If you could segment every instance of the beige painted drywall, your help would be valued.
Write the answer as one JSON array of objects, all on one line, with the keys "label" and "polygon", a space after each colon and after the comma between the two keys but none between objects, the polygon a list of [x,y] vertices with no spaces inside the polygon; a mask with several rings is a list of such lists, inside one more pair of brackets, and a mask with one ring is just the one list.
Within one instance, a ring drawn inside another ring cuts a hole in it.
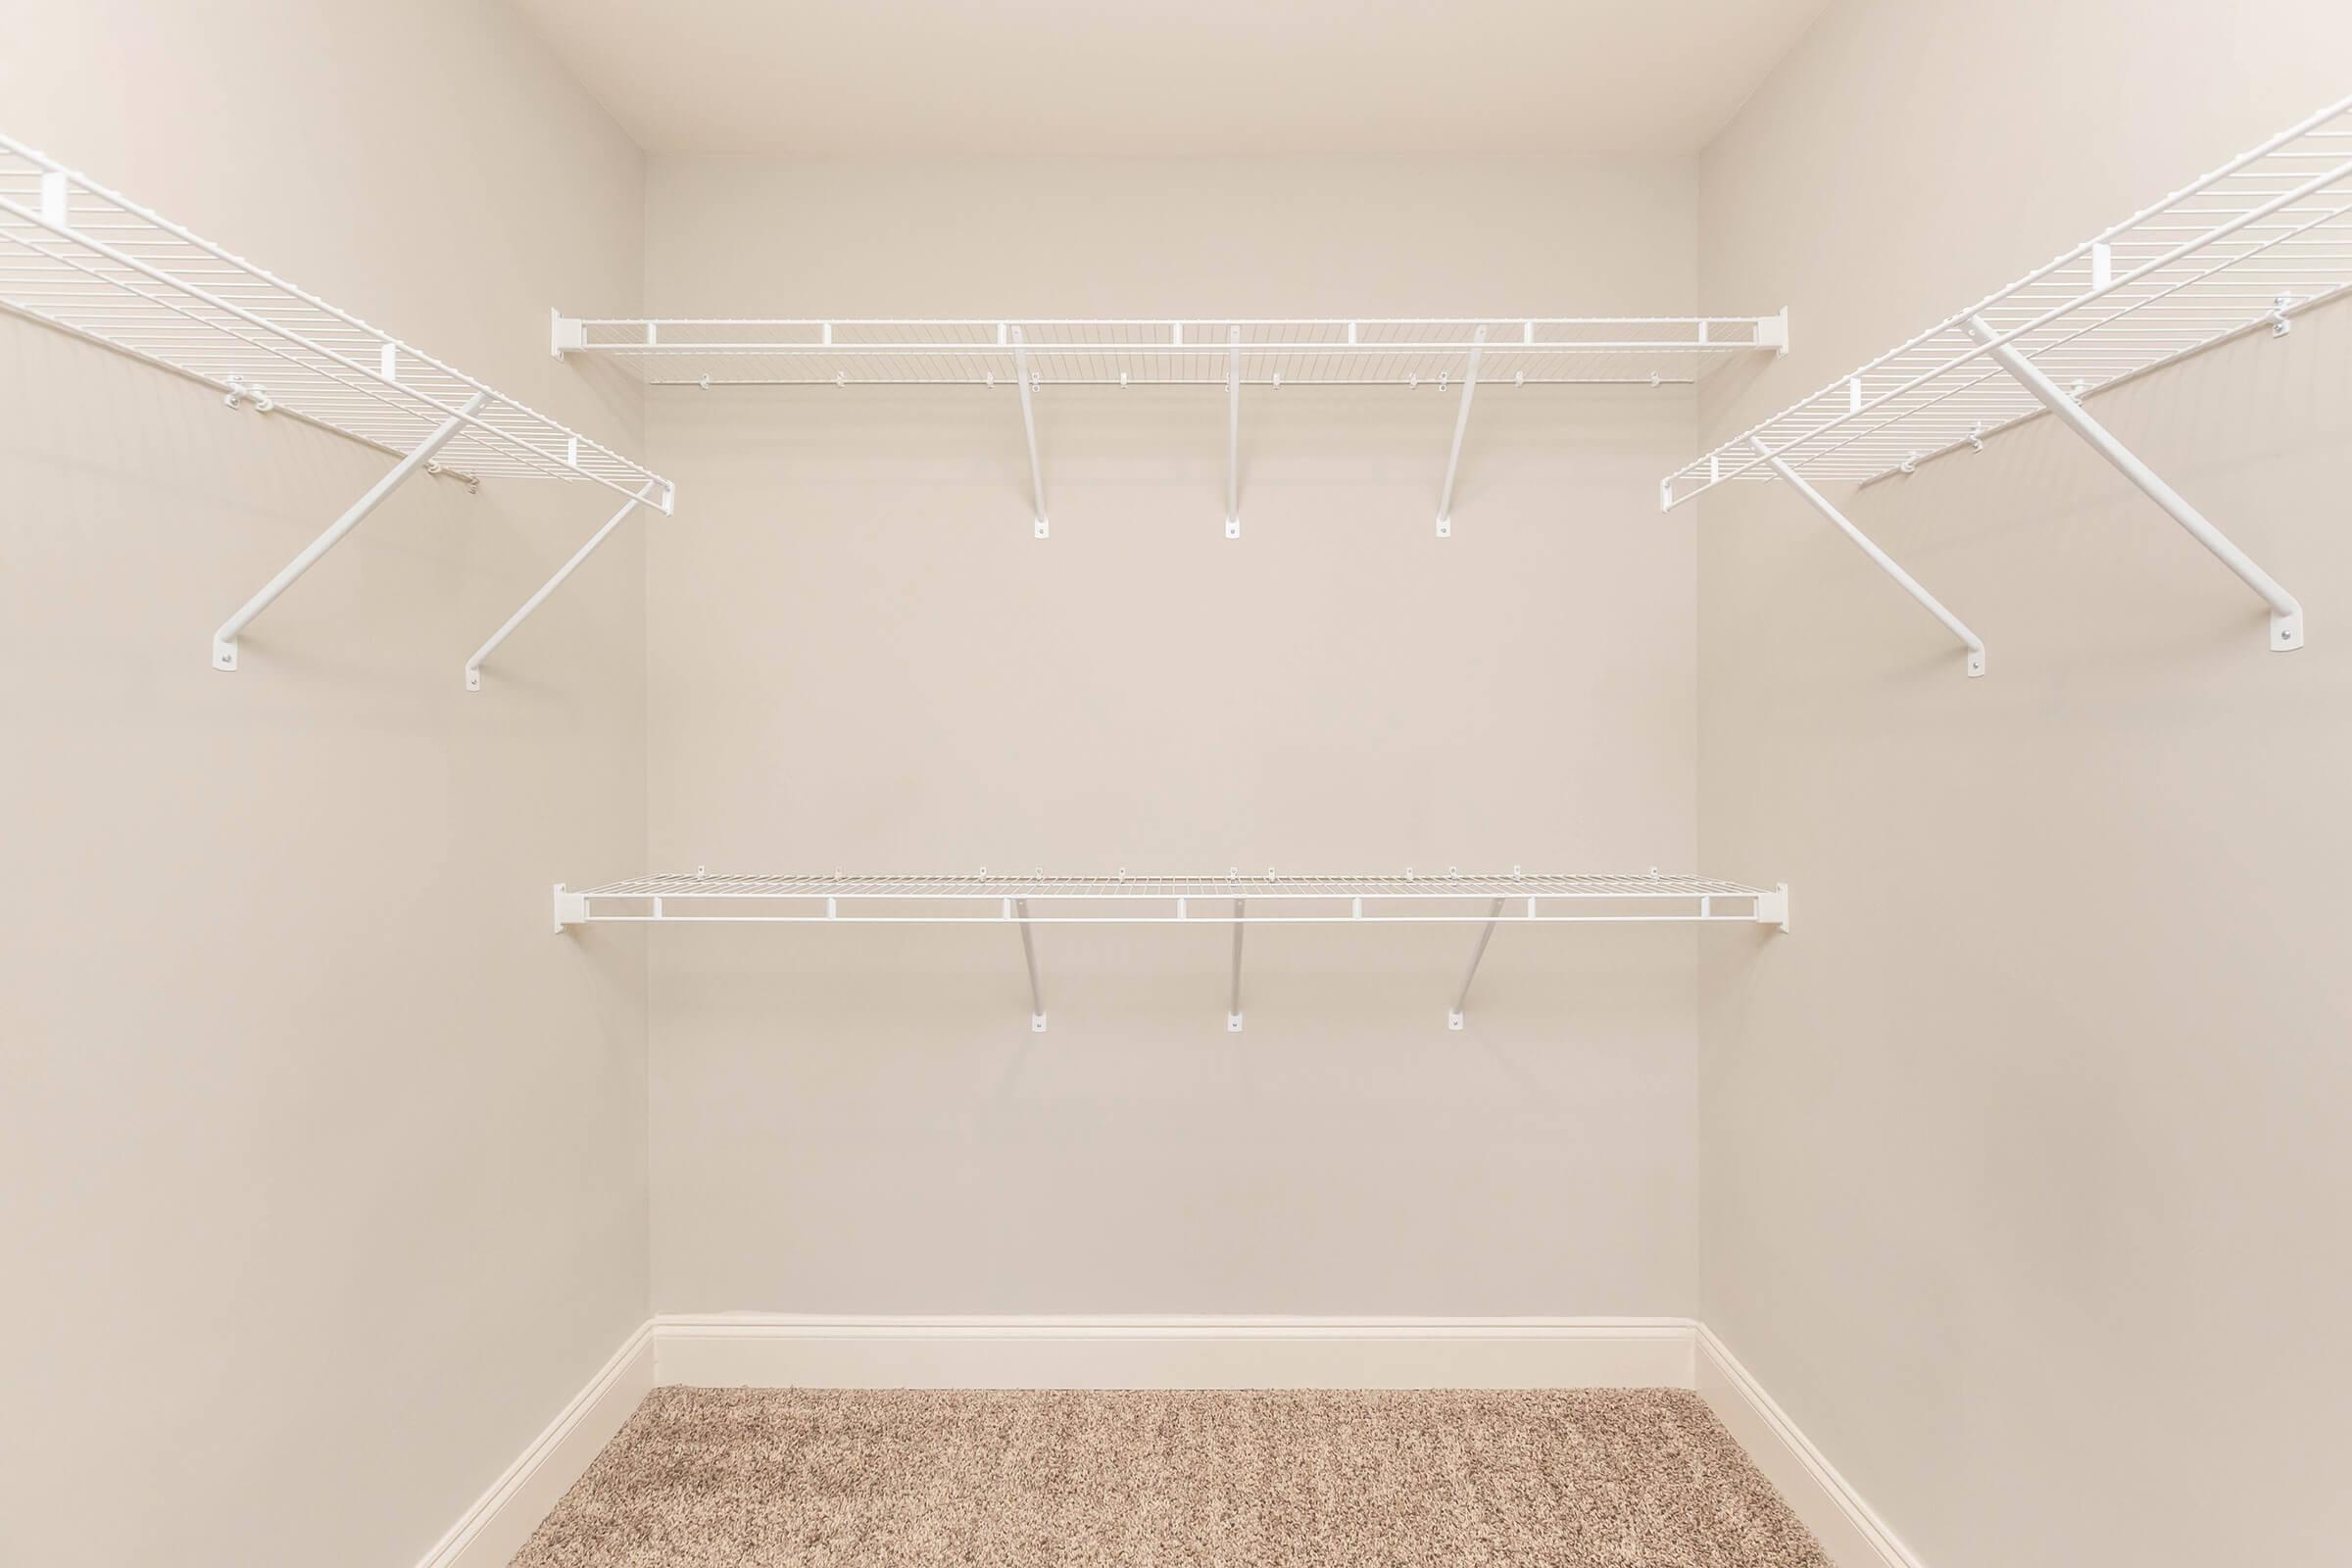
[{"label": "beige painted drywall", "polygon": [[[2340,477],[2352,441],[2352,306],[2338,305],[2095,401],[2093,409],[2306,602],[2309,648],[2270,655],[2260,603],[2067,432],[2040,424],[1856,498],[1851,514],[1986,639],[1990,673],[1968,682],[1942,630],[1780,487],[1712,494],[1674,523],[1700,533],[1701,852],[1712,869],[1787,877],[1798,891],[1799,933],[1755,959],[1703,965],[1702,1316],[1929,1565],[2311,1563],[2337,1558],[2352,1375],[2340,1327],[2352,1304],[2352,1158],[2343,1132],[2352,1003],[2342,900],[2352,850],[2341,803],[2352,751],[2352,558]],[[2352,88],[2352,9],[2307,0],[2235,6],[1992,0],[1967,6],[1842,4],[1791,56],[1702,162],[1702,301],[1788,297],[1796,352],[1707,407],[1710,440],[1739,430]]]},{"label": "beige painted drywall", "polygon": [[[1485,389],[1476,406],[1450,542],[1432,533],[1456,397],[1434,388],[1249,392],[1243,416],[1243,538],[1223,538],[1224,406],[1217,390],[1047,389],[1036,405],[1054,537],[1036,541],[1013,390],[662,392],[649,395],[650,452],[694,500],[649,548],[651,852],[657,867],[892,871],[1686,867],[1693,857],[1692,538],[1654,516],[1654,482],[1692,437],[1687,392]],[[710,928],[652,934],[655,1300],[661,1310],[1684,1313],[1693,1302],[1692,932],[1669,929],[1509,930],[1496,936],[1461,1034],[1444,1026],[1473,938],[1469,928],[1250,931],[1241,1035],[1225,1030],[1228,928],[1045,931],[1039,942],[1052,1029],[1032,1035],[1019,946],[1011,929]],[[657,157],[649,166],[648,304],[656,314],[1680,313],[1691,296],[1690,170],[1446,160],[860,164]],[[1759,940],[1746,929],[1702,934],[1734,951]]]},{"label": "beige painted drywall", "polygon": [[[548,934],[548,884],[580,858],[633,858],[643,840],[641,538],[627,529],[505,649],[482,695],[462,690],[462,661],[612,509],[586,487],[416,480],[253,625],[234,675],[209,668],[209,632],[389,466],[381,454],[285,419],[225,411],[209,390],[13,318],[1,320],[0,817],[0,1561],[55,1567],[413,1564],[646,1315],[642,957],[623,943],[584,948]],[[0,7],[0,126],[601,439],[635,445],[639,394],[553,365],[544,348],[547,306],[621,311],[638,296],[641,159],[503,8],[471,4],[77,4]]]}]

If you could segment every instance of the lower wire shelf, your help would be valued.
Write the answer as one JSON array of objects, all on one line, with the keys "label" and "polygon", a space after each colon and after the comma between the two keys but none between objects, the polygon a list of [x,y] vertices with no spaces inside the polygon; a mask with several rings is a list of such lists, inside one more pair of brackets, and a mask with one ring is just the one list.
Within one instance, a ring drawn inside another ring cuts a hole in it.
[{"label": "lower wire shelf", "polygon": [[1019,927],[1031,985],[1033,1030],[1044,1031],[1047,1019],[1031,928],[1041,925],[1199,924],[1233,927],[1233,975],[1227,1026],[1243,1028],[1240,981],[1244,926],[1254,924],[1474,924],[1482,927],[1461,990],[1447,1015],[1450,1028],[1462,1028],[1467,994],[1496,925],[1592,923],[1761,924],[1788,931],[1788,891],[1697,876],[1648,874],[1412,874],[1397,876],[1226,875],[1220,876],[901,876],[684,874],[631,878],[575,891],[559,882],[554,889],[554,928],[608,923],[1000,924]]}]

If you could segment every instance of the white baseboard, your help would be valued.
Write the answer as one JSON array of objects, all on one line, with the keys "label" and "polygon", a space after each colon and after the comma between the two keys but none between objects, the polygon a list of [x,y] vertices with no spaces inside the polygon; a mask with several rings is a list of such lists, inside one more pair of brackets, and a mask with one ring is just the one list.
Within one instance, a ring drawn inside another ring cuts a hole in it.
[{"label": "white baseboard", "polygon": [[654,1385],[656,1359],[653,1321],[637,1328],[587,1385],[424,1557],[418,1568],[505,1568],[540,1523],[616,1433]]},{"label": "white baseboard", "polygon": [[1712,1333],[1690,1319],[1664,1318],[840,1317],[764,1314],[660,1316],[643,1325],[426,1556],[418,1568],[503,1568],[653,1387],[1150,1388],[1487,1388],[1695,1387],[1840,1568],[1923,1568]]},{"label": "white baseboard", "polygon": [[1700,1324],[1696,1328],[1696,1389],[1839,1568],[1922,1568],[1921,1564],[1711,1331]]},{"label": "white baseboard", "polygon": [[654,1321],[658,1382],[695,1386],[1153,1389],[1306,1388],[1693,1387],[1692,1326],[1688,1319],[1489,1319],[1214,1317],[843,1317],[731,1314],[662,1316]]}]

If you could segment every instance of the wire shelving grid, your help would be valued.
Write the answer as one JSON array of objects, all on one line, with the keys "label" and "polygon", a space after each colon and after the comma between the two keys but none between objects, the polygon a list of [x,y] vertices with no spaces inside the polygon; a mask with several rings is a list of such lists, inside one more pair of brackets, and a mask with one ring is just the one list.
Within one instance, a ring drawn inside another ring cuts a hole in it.
[{"label": "wire shelving grid", "polygon": [[554,929],[588,923],[980,924],[1015,926],[1020,934],[1030,995],[1032,1030],[1047,1028],[1047,1012],[1034,927],[1064,925],[1196,924],[1231,928],[1231,975],[1225,1027],[1238,1033],[1244,1026],[1242,974],[1245,927],[1284,924],[1474,924],[1482,927],[1447,1017],[1448,1028],[1461,1030],[1473,982],[1496,926],[1504,924],[1635,923],[1736,923],[1789,928],[1788,891],[1692,875],[1531,875],[1515,870],[1499,875],[1381,876],[1244,875],[1235,869],[1222,876],[993,876],[709,875],[658,875],[612,882],[577,892],[554,886]]},{"label": "wire shelving grid", "polygon": [[398,456],[411,453],[452,419],[458,426],[438,449],[438,464],[468,478],[524,476],[594,482],[667,512],[671,487],[653,472],[24,145],[0,135],[0,305],[209,384],[239,404],[286,413]]},{"label": "wire shelving grid", "polygon": [[2352,289],[2352,97],[2330,106],[1675,471],[1660,486],[1668,510],[1732,479],[1772,480],[1775,459],[1807,479],[1870,483],[1954,452],[1978,449],[1985,438],[2044,412],[2046,405],[2000,363],[2003,348],[2022,356],[2075,402],[2252,330],[2284,331],[2295,316]]},{"label": "wire shelving grid", "polygon": [[[743,921],[874,923],[1321,923],[1381,920],[1407,923],[1484,923],[1492,919],[1526,921],[1779,921],[1785,918],[1785,892],[1721,879],[1658,874],[1448,874],[1344,876],[1291,875],[904,876],[680,874],[631,878],[558,894],[558,923]],[[1449,901],[1502,906],[1501,911],[1445,906]],[[1023,913],[1025,905],[1040,905],[1058,912]]]},{"label": "wire shelving grid", "polygon": [[656,386],[1011,384],[1024,368],[1034,385],[1228,385],[1238,365],[1241,385],[1457,385],[1474,363],[1485,383],[1687,385],[1739,356],[1786,350],[1786,314],[1760,318],[1488,318],[1409,319],[589,319],[555,317],[554,351],[610,358]]}]

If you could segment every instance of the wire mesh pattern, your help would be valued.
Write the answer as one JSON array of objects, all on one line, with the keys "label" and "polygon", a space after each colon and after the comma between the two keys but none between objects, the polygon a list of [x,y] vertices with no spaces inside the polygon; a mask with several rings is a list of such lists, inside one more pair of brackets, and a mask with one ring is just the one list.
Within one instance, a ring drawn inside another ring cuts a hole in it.
[{"label": "wire mesh pattern", "polygon": [[1786,319],[1775,318],[1590,318],[1010,320],[559,319],[557,340],[564,352],[588,352],[618,361],[652,385],[817,385],[1010,384],[1025,365],[1034,385],[1226,385],[1237,358],[1246,386],[1458,383],[1476,352],[1484,383],[1687,385],[1740,355],[1779,351],[1786,343]]},{"label": "wire mesh pattern", "polygon": [[[1448,874],[1438,875],[1281,875],[908,876],[684,874],[624,879],[566,894],[578,920],[828,920],[908,923],[1010,920],[1028,923],[1211,923],[1374,919],[1426,923],[1500,920],[1758,920],[1777,892],[1722,879],[1661,874]],[[1717,899],[1748,907],[1716,910]]]},{"label": "wire mesh pattern", "polygon": [[[406,454],[452,417],[463,417],[460,431],[440,450],[439,465],[473,477],[527,476],[598,482],[629,496],[652,484],[651,504],[669,510],[669,484],[637,465],[27,147],[0,135],[0,305],[186,375],[260,408],[281,411],[393,454]],[[486,400],[469,416],[462,410],[478,393]]]},{"label": "wire mesh pattern", "polygon": [[1668,509],[1730,480],[1774,478],[1758,444],[1808,479],[1871,482],[1955,451],[1976,449],[1987,437],[2045,411],[2041,404],[1990,357],[1995,343],[2011,346],[2078,400],[2257,328],[2282,330],[2294,316],[2352,289],[2352,98],[2310,118],[1676,471],[1660,487]]}]

